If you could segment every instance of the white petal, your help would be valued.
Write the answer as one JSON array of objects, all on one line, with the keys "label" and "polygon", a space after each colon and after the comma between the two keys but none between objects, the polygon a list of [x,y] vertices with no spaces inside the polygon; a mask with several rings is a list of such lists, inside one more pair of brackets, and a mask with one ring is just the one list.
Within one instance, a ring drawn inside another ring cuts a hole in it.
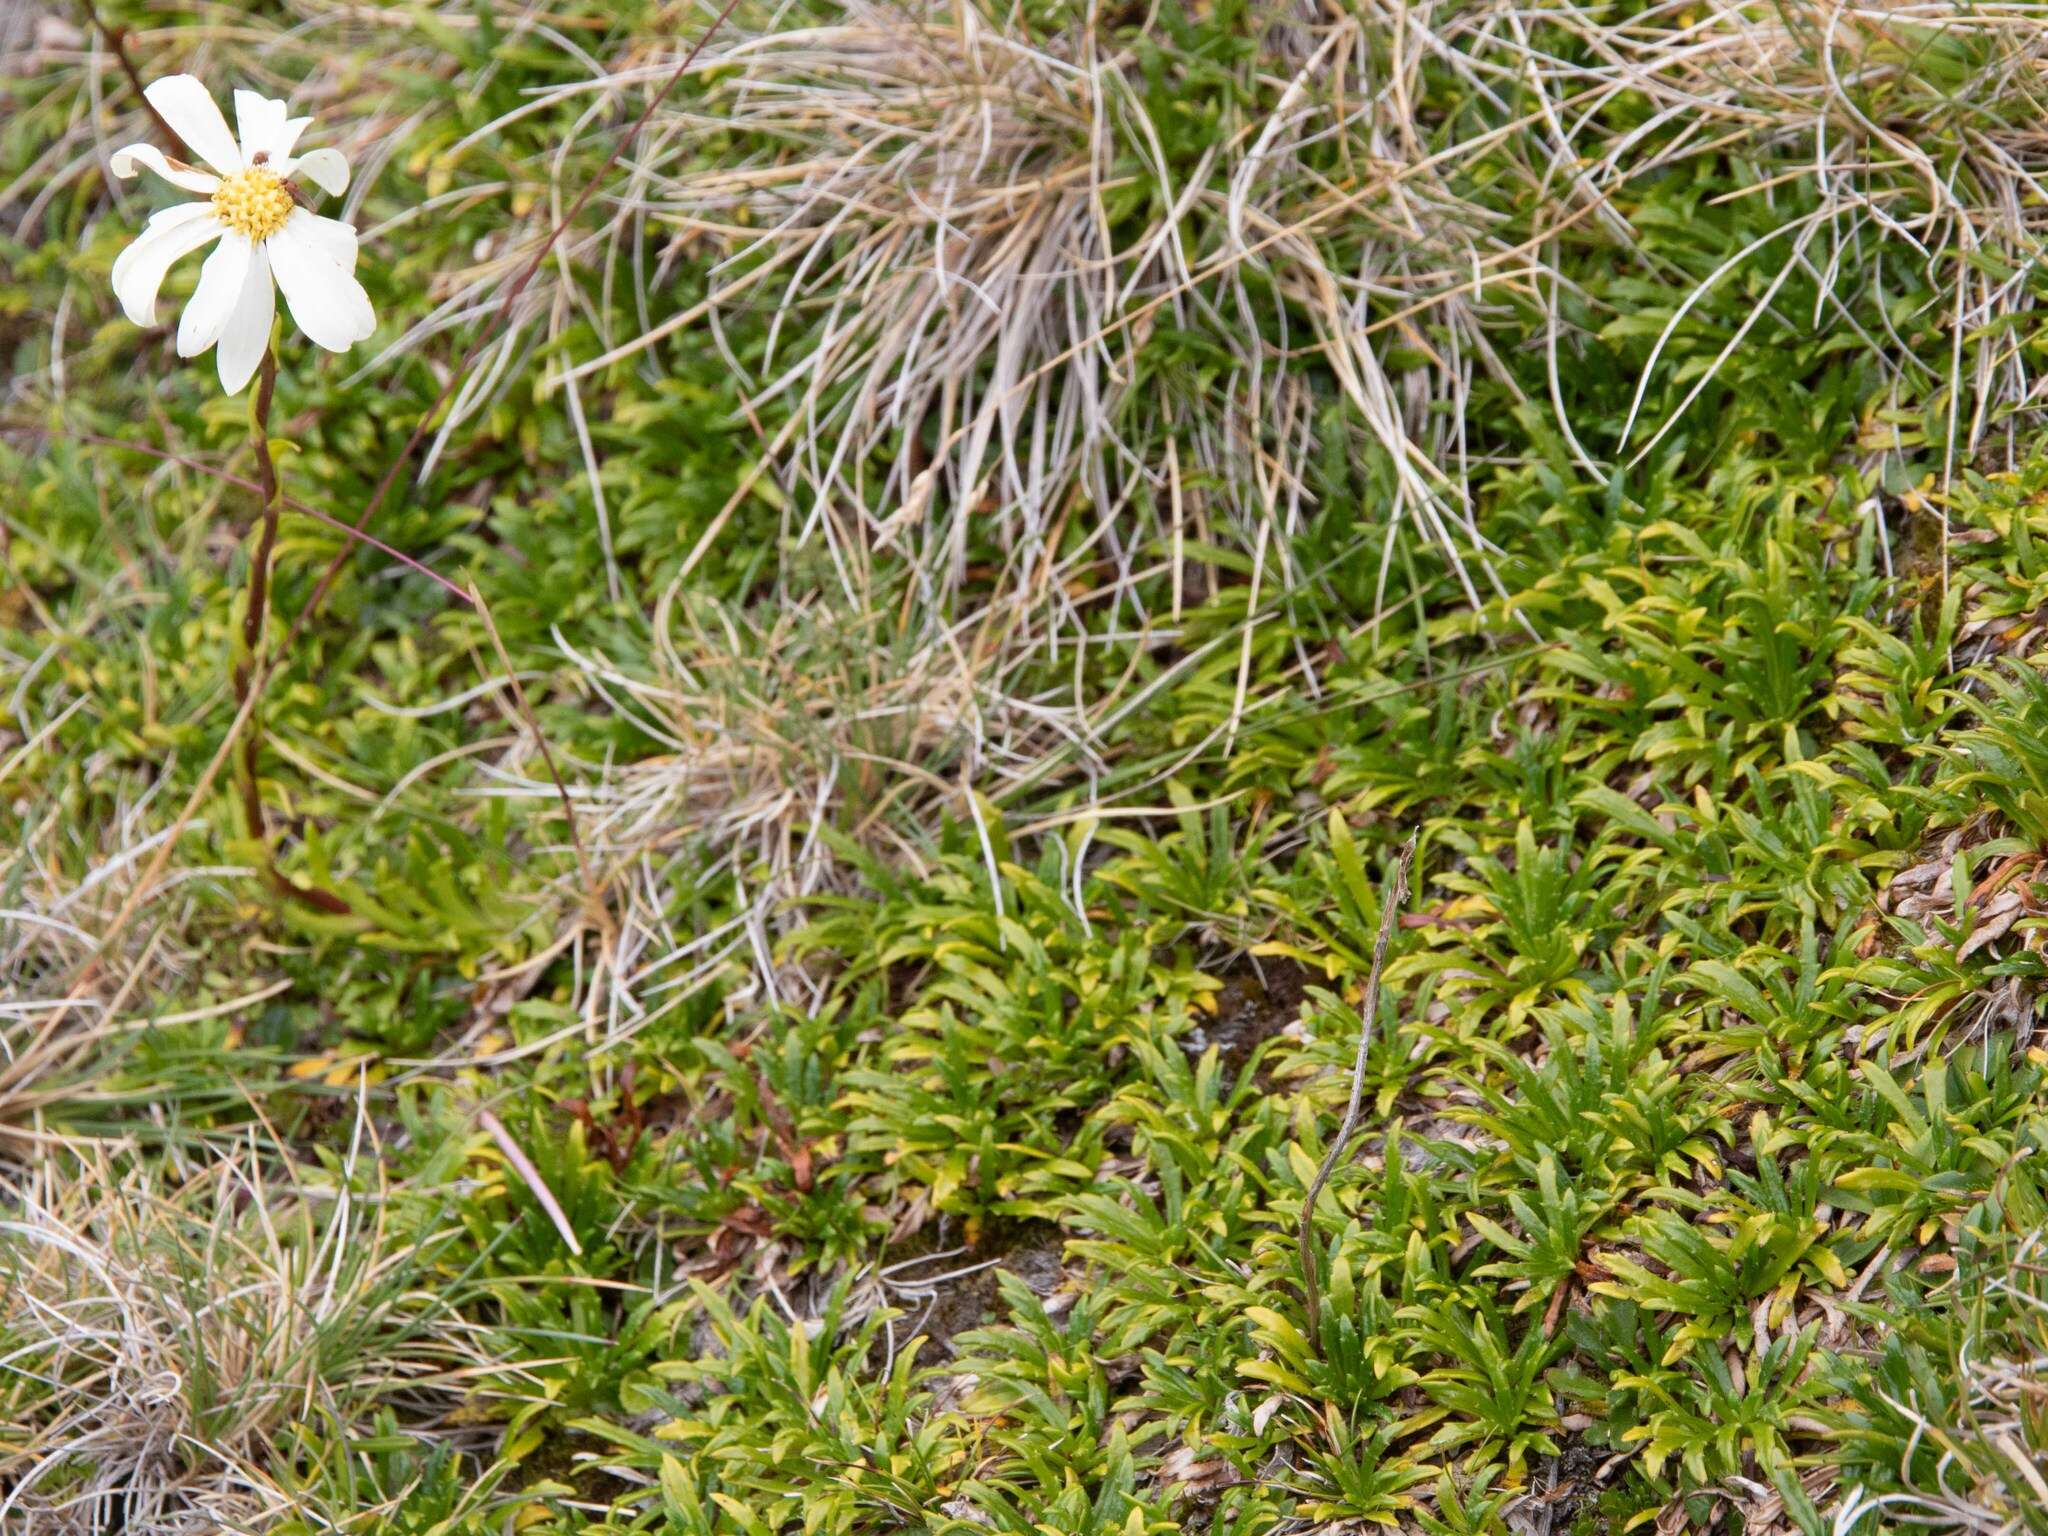
[{"label": "white petal", "polygon": [[294,208],[288,219],[286,228],[314,245],[345,271],[353,273],[357,259],[358,241],[354,227],[344,222],[315,214],[303,208]]},{"label": "white petal", "polygon": [[267,160],[271,158],[272,142],[281,131],[288,114],[285,103],[245,89],[236,89],[233,95],[240,150],[245,163],[254,164],[259,151]]},{"label": "white petal", "polygon": [[237,394],[246,386],[258,366],[269,343],[275,306],[275,286],[263,244],[254,248],[241,291],[218,342],[217,363],[222,386],[229,395]]},{"label": "white petal", "polygon": [[210,200],[174,204],[153,212],[146,221],[145,228],[155,228],[170,224],[183,222],[188,218],[215,211]]},{"label": "white petal", "polygon": [[291,151],[302,134],[313,123],[313,117],[306,117],[287,119],[278,137],[277,146],[273,148],[271,159],[273,165],[281,167],[279,174],[288,176],[296,162],[292,158]]},{"label": "white petal", "polygon": [[314,343],[333,351],[342,351],[371,335],[376,325],[368,296],[354,277],[334,261],[297,221],[296,210],[292,220],[266,243],[273,272],[295,323]]},{"label": "white petal", "polygon": [[181,357],[191,357],[204,352],[220,338],[239,299],[254,249],[247,236],[230,229],[203,265],[197,287],[182,316],[176,338],[176,350]]},{"label": "white petal", "polygon": [[172,205],[154,212],[146,222],[143,232],[116,257],[112,270],[112,280],[117,285],[123,284],[126,273],[136,258],[151,242],[150,237],[207,217],[213,213],[211,202],[192,202]]},{"label": "white petal", "polygon": [[139,143],[116,150],[110,158],[110,169],[117,178],[126,179],[136,175],[138,164],[146,166],[167,181],[183,190],[209,195],[220,186],[219,178],[167,156],[154,145]]},{"label": "white petal", "polygon": [[167,210],[153,219],[147,229],[121,253],[114,265],[111,284],[129,320],[140,327],[154,326],[157,295],[168,269],[177,259],[222,234],[223,226],[208,203],[194,203]]},{"label": "white petal", "polygon": [[289,163],[290,169],[282,170],[278,174],[304,176],[330,194],[338,196],[346,191],[349,183],[349,172],[346,159],[337,150],[330,148],[317,148]]},{"label": "white petal", "polygon": [[292,147],[312,118],[289,119],[287,106],[283,101],[267,98],[253,91],[238,89],[234,94],[241,153],[248,165],[265,164],[275,168],[289,161]]},{"label": "white petal", "polygon": [[222,114],[205,86],[194,76],[183,74],[159,79],[146,88],[145,97],[188,148],[223,176],[243,168],[243,160]]}]

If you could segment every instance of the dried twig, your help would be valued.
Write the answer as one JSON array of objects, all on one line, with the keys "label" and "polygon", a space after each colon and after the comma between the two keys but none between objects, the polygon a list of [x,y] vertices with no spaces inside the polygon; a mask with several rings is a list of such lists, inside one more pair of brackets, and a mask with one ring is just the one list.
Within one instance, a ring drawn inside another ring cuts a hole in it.
[{"label": "dried twig", "polygon": [[1313,1215],[1319,1196],[1343,1154],[1356,1127],[1385,958],[1396,919],[1409,892],[1408,877],[1420,833],[1411,833],[1399,852],[1393,877],[1383,899],[1381,920],[1361,1009],[1361,1025],[1348,1105],[1338,1130],[1303,1200],[1298,1236],[1299,1256],[1310,1346],[1320,1350],[1320,1290],[1313,1232]]},{"label": "dried twig", "polygon": [[81,7],[90,27],[101,34],[112,50],[124,75],[158,130],[169,146],[190,157],[191,151],[147,97],[142,79],[127,46],[128,30],[126,26],[108,26],[99,15],[91,0],[81,0]]}]

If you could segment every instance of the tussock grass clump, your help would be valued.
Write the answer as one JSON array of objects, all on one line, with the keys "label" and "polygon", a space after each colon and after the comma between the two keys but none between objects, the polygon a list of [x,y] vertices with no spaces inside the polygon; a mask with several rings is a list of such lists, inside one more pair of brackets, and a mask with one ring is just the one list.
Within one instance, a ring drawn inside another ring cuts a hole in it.
[{"label": "tussock grass clump", "polygon": [[363,1434],[381,1405],[404,1404],[411,1418],[430,1408],[465,1355],[424,1249],[392,1232],[381,1190],[354,1185],[365,1146],[344,1172],[295,1169],[246,1146],[155,1161],[119,1151],[51,1149],[35,1175],[9,1182],[9,1216],[0,1225],[0,1506],[10,1523],[39,1532],[258,1530],[304,1508],[308,1454],[336,1435]]}]

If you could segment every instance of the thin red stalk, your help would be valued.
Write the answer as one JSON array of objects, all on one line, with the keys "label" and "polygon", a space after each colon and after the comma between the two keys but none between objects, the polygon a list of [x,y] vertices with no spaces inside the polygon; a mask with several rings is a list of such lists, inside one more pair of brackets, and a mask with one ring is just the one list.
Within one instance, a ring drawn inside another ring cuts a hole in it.
[{"label": "thin red stalk", "polygon": [[[725,0],[721,10],[607,156],[507,290],[491,322],[475,338],[382,477],[354,528],[360,533],[378,513],[398,477],[483,349],[510,324],[513,309],[557,242],[579,216],[602,182],[736,8],[739,0]],[[348,551],[343,549],[329,562],[308,602],[287,633],[287,647],[318,612],[346,560]]]},{"label": "thin red stalk", "polygon": [[[275,546],[279,487],[269,441],[269,421],[274,400],[276,364],[274,351],[267,347],[259,367],[258,385],[251,416],[251,434],[259,475],[259,539],[250,572],[240,651],[232,665],[232,681],[237,705],[248,701],[255,661],[259,652],[269,596],[269,568]],[[269,850],[258,780],[261,720],[251,711],[252,728],[244,735],[241,747],[241,792],[248,835],[262,843],[273,881],[278,878]]]},{"label": "thin red stalk", "polygon": [[[464,604],[474,605],[470,593],[422,562],[304,502],[288,496],[278,498],[281,506],[313,519],[377,551],[437,584]],[[184,467],[228,485],[261,494],[260,484],[198,459],[155,447],[91,433],[73,433],[74,441],[125,450]]]},{"label": "thin red stalk", "polygon": [[91,0],[79,0],[89,25],[104,37],[113,51],[123,73],[160,133],[169,145],[180,150],[189,158],[192,153],[181,137],[177,134],[149,100],[138,70],[127,48],[128,29],[124,26],[108,27],[100,18]]},{"label": "thin red stalk", "polygon": [[473,605],[484,624],[508,679],[516,706],[533,735],[561,803],[585,888],[586,905],[609,944],[616,936],[600,898],[600,889],[583,841],[573,803],[538,721],[526,697],[522,682],[480,591],[472,587]]},{"label": "thin red stalk", "polygon": [[240,742],[240,789],[248,834],[261,845],[267,880],[278,893],[327,913],[342,915],[352,910],[344,900],[323,888],[298,885],[278,868],[269,840],[260,792],[261,688],[256,672],[270,601],[270,577],[279,530],[280,488],[268,435],[276,381],[275,352],[267,348],[260,366],[251,420],[261,502],[257,546],[252,559],[239,655],[234,660],[231,674],[235,698],[247,723]]}]

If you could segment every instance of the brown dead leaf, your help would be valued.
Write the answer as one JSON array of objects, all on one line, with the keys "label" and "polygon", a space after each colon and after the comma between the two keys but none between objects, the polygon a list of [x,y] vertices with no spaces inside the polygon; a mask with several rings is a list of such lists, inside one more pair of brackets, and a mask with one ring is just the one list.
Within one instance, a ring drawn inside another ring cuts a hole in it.
[{"label": "brown dead leaf", "polygon": [[1160,1462],[1155,1472],[1156,1481],[1161,1490],[1177,1487],[1187,1494],[1199,1497],[1215,1495],[1225,1489],[1246,1484],[1249,1480],[1227,1461],[1219,1459],[1202,1459],[1185,1444],[1177,1445]]},{"label": "brown dead leaf", "polygon": [[1982,911],[1972,932],[1956,952],[1960,962],[2003,937],[2026,912],[2026,903],[2018,890],[2007,890],[1998,893]]}]

